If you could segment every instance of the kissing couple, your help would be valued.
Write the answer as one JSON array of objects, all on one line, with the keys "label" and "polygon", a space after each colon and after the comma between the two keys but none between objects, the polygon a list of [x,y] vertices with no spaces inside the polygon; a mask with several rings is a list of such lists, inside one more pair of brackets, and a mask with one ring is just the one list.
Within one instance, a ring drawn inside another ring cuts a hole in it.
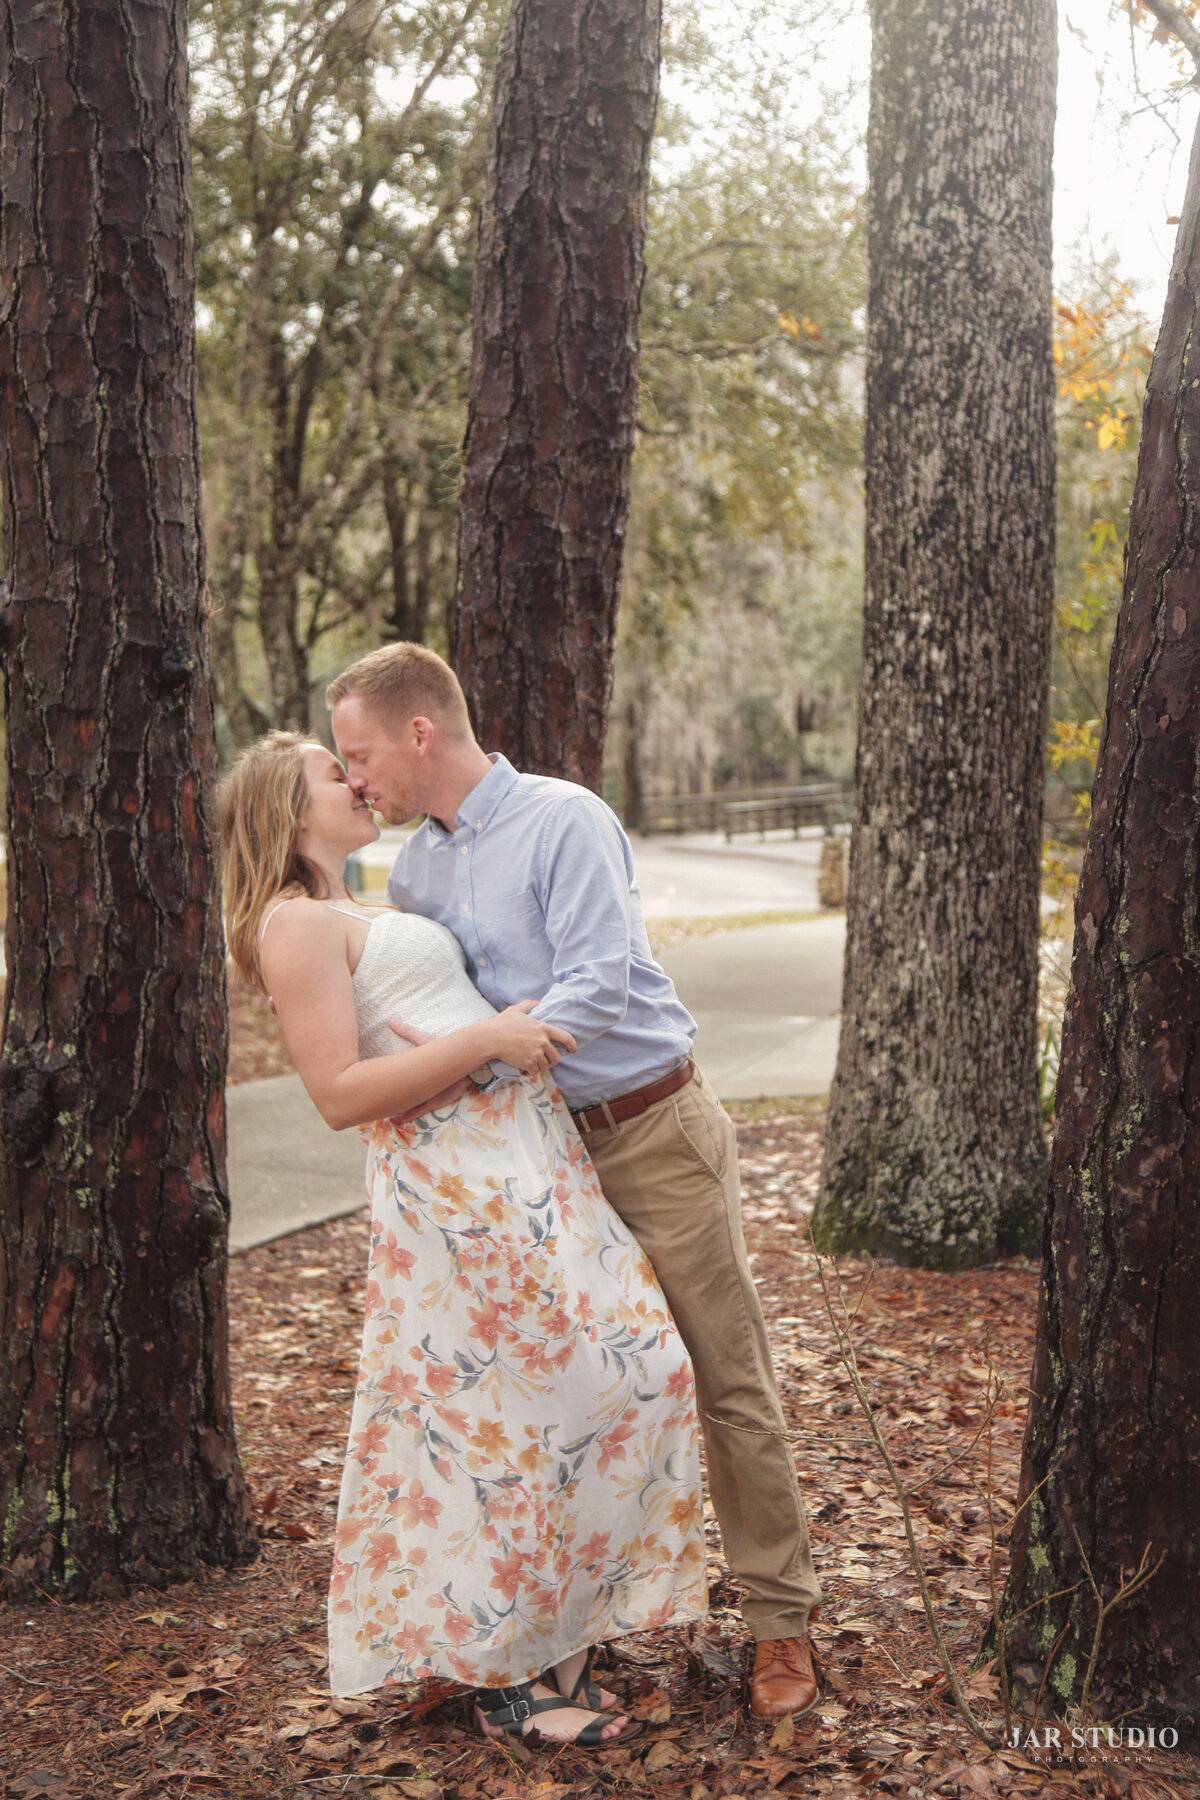
[{"label": "kissing couple", "polygon": [[[627,838],[611,809],[586,788],[519,771],[475,742],[462,690],[446,662],[423,646],[398,642],[353,663],[326,690],[340,759],[300,733],[272,732],[240,755],[221,787],[224,894],[229,953],[243,980],[271,996],[301,1079],[328,1124],[367,1136],[371,1224],[364,1335],[339,1506],[328,1615],[331,1689],[340,1697],[441,1676],[468,1688],[479,1730],[604,1747],[634,1729],[593,1672],[593,1650],[607,1639],[703,1616],[707,1585],[697,1436],[703,1430],[711,1499],[754,1646],[747,1695],[752,1718],[799,1716],[818,1699],[808,1627],[820,1598],[765,1326],[743,1244],[735,1129],[691,1056],[695,1025],[650,952]],[[379,837],[373,813],[396,825],[425,815],[396,857],[385,907],[360,906],[344,884],[346,856]]]}]

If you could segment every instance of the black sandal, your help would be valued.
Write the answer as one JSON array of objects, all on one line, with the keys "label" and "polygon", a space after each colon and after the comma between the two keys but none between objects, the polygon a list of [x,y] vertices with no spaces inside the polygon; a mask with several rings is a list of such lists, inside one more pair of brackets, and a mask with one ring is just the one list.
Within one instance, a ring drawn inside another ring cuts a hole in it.
[{"label": "black sandal", "polygon": [[588,1748],[604,1748],[622,1741],[634,1733],[636,1727],[631,1724],[621,1732],[609,1737],[602,1736],[613,1715],[602,1716],[589,1722],[573,1739],[563,1739],[542,1735],[535,1726],[529,1733],[522,1729],[526,1722],[540,1714],[561,1710],[574,1704],[561,1695],[534,1696],[532,1681],[499,1688],[476,1688],[473,1695],[474,1703],[485,1716],[485,1735],[493,1737],[504,1733],[515,1736],[536,1747],[539,1743],[560,1746],[571,1744]]},{"label": "black sandal", "polygon": [[550,1671],[544,1678],[549,1685],[554,1685],[568,1702],[599,1714],[619,1712],[619,1706],[615,1703],[610,1709],[602,1705],[602,1690],[599,1683],[593,1680],[593,1663],[595,1647],[587,1649],[583,1667],[569,1693],[560,1686],[555,1671]]}]

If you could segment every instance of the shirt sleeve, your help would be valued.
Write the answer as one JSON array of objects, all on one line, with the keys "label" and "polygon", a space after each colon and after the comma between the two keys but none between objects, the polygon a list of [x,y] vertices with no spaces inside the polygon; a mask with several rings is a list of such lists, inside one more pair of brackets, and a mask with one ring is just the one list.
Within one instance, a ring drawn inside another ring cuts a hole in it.
[{"label": "shirt sleeve", "polygon": [[553,983],[534,1008],[535,1016],[569,1030],[580,1046],[592,1041],[625,1017],[629,998],[632,939],[632,860],[627,838],[611,810],[597,799],[582,795],[565,802],[554,814],[538,859],[538,894],[552,951]]}]

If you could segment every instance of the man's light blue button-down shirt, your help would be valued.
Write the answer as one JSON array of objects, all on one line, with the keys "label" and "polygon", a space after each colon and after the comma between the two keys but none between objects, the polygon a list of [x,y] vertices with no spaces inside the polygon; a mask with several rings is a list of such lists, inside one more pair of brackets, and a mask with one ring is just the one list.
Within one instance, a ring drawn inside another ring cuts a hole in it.
[{"label": "man's light blue button-down shirt", "polygon": [[537,1016],[566,1028],[577,1039],[577,1053],[564,1055],[553,1072],[564,1097],[575,1109],[637,1089],[670,1072],[690,1054],[696,1026],[649,949],[628,839],[611,809],[589,790],[565,781],[520,773],[498,754],[491,769],[460,806],[452,832],[428,817],[401,849],[388,882],[391,902],[449,926],[465,949],[470,976],[496,1008],[535,998]]}]

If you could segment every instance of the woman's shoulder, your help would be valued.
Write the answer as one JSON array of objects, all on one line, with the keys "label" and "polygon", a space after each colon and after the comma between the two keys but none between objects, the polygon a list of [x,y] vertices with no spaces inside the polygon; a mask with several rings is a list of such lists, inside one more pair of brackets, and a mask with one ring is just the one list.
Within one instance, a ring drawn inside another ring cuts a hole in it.
[{"label": "woman's shoulder", "polygon": [[344,936],[344,929],[326,901],[317,899],[301,891],[284,892],[274,897],[264,906],[259,931],[260,955],[265,964],[274,952],[299,944],[336,943]]}]

